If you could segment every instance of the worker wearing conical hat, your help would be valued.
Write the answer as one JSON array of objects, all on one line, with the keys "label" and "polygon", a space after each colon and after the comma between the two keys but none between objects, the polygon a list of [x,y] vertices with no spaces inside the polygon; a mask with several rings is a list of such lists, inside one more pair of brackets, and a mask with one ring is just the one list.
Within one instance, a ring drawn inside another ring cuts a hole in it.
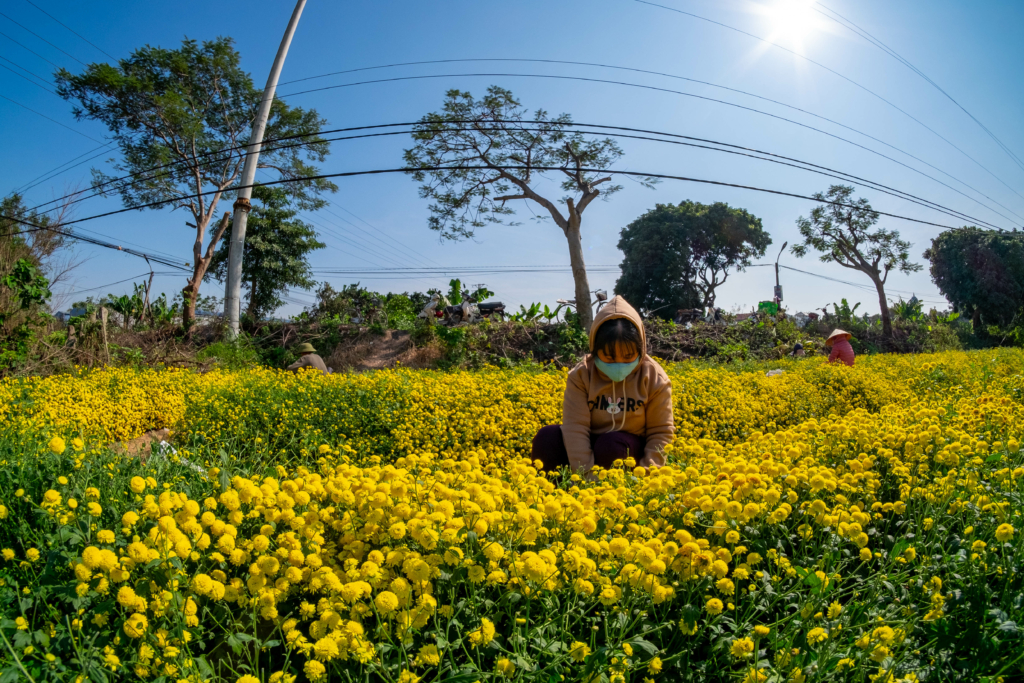
[{"label": "worker wearing conical hat", "polygon": [[840,329],[835,329],[826,340],[825,345],[831,347],[831,351],[828,359],[830,363],[838,360],[848,366],[853,366],[855,361],[855,354],[852,346],[849,340],[853,335]]},{"label": "worker wearing conical hat", "polygon": [[315,348],[307,342],[296,347],[294,351],[300,355],[300,359],[286,368],[294,373],[304,368],[311,368],[319,371],[324,374],[328,374],[328,370],[325,363],[321,357],[315,353]]}]

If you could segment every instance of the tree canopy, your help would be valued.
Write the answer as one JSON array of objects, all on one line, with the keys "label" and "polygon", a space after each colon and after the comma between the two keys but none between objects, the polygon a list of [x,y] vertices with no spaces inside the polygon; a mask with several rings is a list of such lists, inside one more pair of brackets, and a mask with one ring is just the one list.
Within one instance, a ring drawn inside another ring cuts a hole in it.
[{"label": "tree canopy", "polygon": [[801,216],[796,222],[804,242],[791,247],[792,253],[799,257],[805,256],[811,249],[821,252],[821,262],[833,262],[845,268],[859,271],[867,275],[875,286],[878,295],[884,336],[892,337],[891,316],[884,289],[889,274],[894,270],[909,273],[921,270],[922,266],[911,262],[909,254],[911,243],[901,239],[898,231],[874,227],[880,217],[865,198],[852,199],[854,187],[834,184],[826,193],[817,193],[812,197],[821,203],[812,210],[809,218]]},{"label": "tree canopy", "polygon": [[615,292],[625,297],[635,306],[659,317],[671,319],[678,309],[714,306],[717,288],[726,281],[731,271],[741,270],[750,264],[751,259],[763,256],[772,239],[763,229],[761,220],[744,210],[721,203],[707,205],[686,200],[677,204],[658,204],[622,230],[618,248],[623,251],[622,274],[615,286]]},{"label": "tree canopy", "polygon": [[[178,50],[144,46],[116,64],[91,64],[79,76],[62,69],[55,74],[59,95],[75,103],[74,116],[103,122],[120,149],[121,159],[112,162],[113,170],[132,177],[120,178],[99,170],[93,170],[94,186],[120,196],[125,205],[142,207],[153,202],[190,212],[193,222],[187,224],[195,234],[192,250],[193,274],[183,291],[187,304],[182,316],[186,325],[192,320],[201,281],[229,222],[228,214],[210,231],[222,195],[237,185],[245,157],[245,150],[262,93],[240,67],[240,56],[229,37],[201,43],[186,39]],[[326,124],[316,111],[292,107],[275,98],[265,132],[267,142],[289,136],[289,144],[266,144],[261,151],[259,167],[272,170],[282,179],[294,179],[316,175],[319,169],[310,162],[322,162],[329,151],[329,143],[316,133]],[[321,207],[320,193],[337,188],[324,179],[287,183],[287,191],[302,209]]]},{"label": "tree canopy", "polygon": [[[260,186],[253,188],[253,207],[249,216],[242,261],[242,281],[248,288],[246,314],[256,321],[272,313],[283,304],[282,294],[289,288],[309,289],[315,285],[308,259],[309,253],[327,246],[317,240],[316,232],[312,226],[294,218],[298,213],[289,206],[289,193],[282,188]],[[223,240],[211,263],[208,273],[222,283],[226,277],[229,248],[229,240]]]},{"label": "tree canopy", "polygon": [[[508,222],[515,211],[507,202],[521,200],[533,202],[544,210],[537,220],[552,219],[567,239],[581,323],[588,329],[593,315],[581,240],[582,214],[596,198],[606,199],[621,189],[603,169],[607,169],[624,154],[611,138],[595,139],[571,130],[572,119],[567,113],[554,118],[541,108],[530,115],[509,90],[492,85],[483,98],[477,100],[468,92],[448,90],[441,110],[422,117],[413,134],[415,146],[405,151],[405,161],[420,188],[420,196],[430,200],[428,226],[444,239],[472,238],[475,230],[489,223]],[[553,173],[564,196],[555,201],[538,185]],[[651,186],[654,181],[646,178],[642,183]]]},{"label": "tree canopy", "polygon": [[1024,308],[1024,233],[980,229],[974,226],[944,231],[933,239],[930,248],[923,253],[930,262],[930,274],[938,289],[953,305],[956,310],[972,316],[976,326],[983,322],[989,324],[1009,324]]}]

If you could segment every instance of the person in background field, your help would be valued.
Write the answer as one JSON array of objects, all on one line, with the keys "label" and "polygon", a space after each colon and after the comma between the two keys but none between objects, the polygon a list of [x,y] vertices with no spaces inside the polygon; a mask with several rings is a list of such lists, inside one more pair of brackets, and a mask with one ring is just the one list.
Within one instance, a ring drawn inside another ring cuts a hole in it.
[{"label": "person in background field", "polygon": [[317,355],[313,346],[307,342],[296,347],[295,352],[300,355],[299,360],[287,367],[289,371],[296,372],[303,368],[313,368],[324,374],[329,374],[328,368],[321,357]]},{"label": "person in background field", "polygon": [[646,354],[646,342],[643,324],[637,312],[620,296],[615,296],[598,313],[590,331],[590,352],[569,374],[563,400],[563,424],[543,427],[532,440],[532,459],[542,461],[544,470],[551,471],[566,466],[577,472],[585,472],[594,466],[610,468],[615,460],[631,457],[641,466],[658,467],[665,465],[664,448],[673,440],[674,430],[670,380],[662,367]]},{"label": "person in background field", "polygon": [[801,342],[797,342],[794,346],[792,351],[790,355],[795,358],[801,357],[805,357],[806,353]]},{"label": "person in background field", "polygon": [[831,363],[838,360],[848,366],[853,366],[855,361],[855,354],[852,346],[849,341],[852,335],[840,329],[835,329],[825,342],[826,346],[830,346],[832,350],[827,361]]}]

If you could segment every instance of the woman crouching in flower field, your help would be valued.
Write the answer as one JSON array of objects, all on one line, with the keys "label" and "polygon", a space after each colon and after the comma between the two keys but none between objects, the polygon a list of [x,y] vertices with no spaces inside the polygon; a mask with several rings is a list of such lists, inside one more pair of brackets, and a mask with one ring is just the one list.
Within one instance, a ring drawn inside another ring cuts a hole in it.
[{"label": "woman crouching in flower field", "polygon": [[568,466],[575,471],[587,471],[595,465],[607,469],[616,461],[632,457],[640,466],[659,467],[665,464],[664,448],[672,442],[674,429],[670,379],[662,367],[647,355],[644,327],[639,315],[623,297],[615,296],[598,314],[590,330],[590,353],[569,373],[563,401],[563,424],[543,427],[533,439],[532,458],[543,462],[543,469],[549,471]]}]

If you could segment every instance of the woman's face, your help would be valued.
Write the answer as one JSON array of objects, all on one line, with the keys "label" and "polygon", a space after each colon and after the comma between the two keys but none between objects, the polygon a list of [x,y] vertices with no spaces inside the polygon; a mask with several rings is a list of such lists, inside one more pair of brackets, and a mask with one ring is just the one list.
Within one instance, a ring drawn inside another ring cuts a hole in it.
[{"label": "woman's face", "polygon": [[597,355],[599,359],[606,363],[630,363],[637,359],[639,354],[633,345],[616,342],[614,349],[614,353],[610,354],[604,349],[598,350]]}]

